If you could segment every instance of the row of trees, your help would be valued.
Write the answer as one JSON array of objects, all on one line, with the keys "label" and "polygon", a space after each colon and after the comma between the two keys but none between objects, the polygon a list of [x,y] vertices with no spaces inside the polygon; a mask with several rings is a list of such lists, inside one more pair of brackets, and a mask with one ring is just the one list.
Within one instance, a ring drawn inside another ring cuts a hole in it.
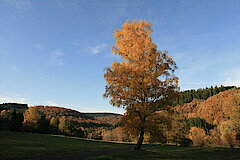
[{"label": "row of trees", "polygon": [[[4,108],[0,108],[0,129],[3,130],[19,131],[39,133],[46,133],[68,135],[82,137],[92,139],[103,140],[107,140],[107,135],[109,130],[112,130],[118,127],[120,123],[111,123],[100,122],[93,117],[90,117],[79,112],[72,110],[59,107],[40,106],[34,107],[30,107],[27,109],[22,109],[17,108],[15,103],[12,109],[11,104],[9,104]],[[106,120],[113,120],[108,118],[114,118],[107,115]],[[119,120],[118,115],[115,115],[116,119],[114,121]],[[99,119],[100,117],[96,117]]]},{"label": "row of trees", "polygon": [[188,90],[180,92],[179,96],[178,96],[174,105],[178,105],[176,104],[182,105],[190,102],[194,99],[201,99],[205,100],[210,97],[226,90],[232,89],[233,88],[237,88],[234,86],[222,86],[222,85],[219,87],[216,86],[214,87],[211,86],[210,88],[207,87],[203,89],[199,89],[195,90],[194,89],[190,90]]},{"label": "row of trees", "polygon": [[16,110],[2,110],[0,116],[0,129],[5,130],[19,131],[23,131],[41,133],[48,133],[61,134],[77,136],[82,137],[86,136],[86,135],[83,130],[83,128],[76,125],[72,122],[65,116],[57,117],[46,117],[46,115],[38,110],[38,109],[34,107],[30,107],[24,112],[16,112]]},{"label": "row of trees", "polygon": [[[16,110],[2,110],[0,116],[0,129],[16,131],[23,131],[28,132],[43,133],[62,134],[101,140],[112,141],[135,142],[137,139],[137,131],[133,135],[134,130],[131,130],[131,132],[126,132],[125,127],[130,127],[126,125],[134,125],[137,127],[134,119],[130,122],[125,122],[130,120],[128,117],[124,117],[122,121],[111,127],[107,127],[95,126],[92,124],[93,126],[85,124],[79,124],[70,120],[67,116],[55,117],[47,117],[44,113],[39,111],[39,108],[35,107],[29,107],[29,109],[24,112],[16,112]],[[178,122],[179,118],[177,120],[177,114],[171,115],[172,119],[169,118],[170,116],[168,112],[164,111],[165,112],[159,112],[151,116],[151,121],[147,121],[147,125],[145,135],[145,142],[159,142],[163,143],[170,142],[179,142],[183,136],[184,132],[180,132],[181,129],[176,130],[176,126],[181,126],[184,121]],[[152,123],[153,121],[158,123]]]},{"label": "row of trees", "polygon": [[198,116],[194,117],[192,117],[187,119],[187,122],[188,130],[192,128],[193,127],[201,128],[204,129],[207,134],[209,134],[210,130],[214,128],[214,125],[211,124],[207,122],[206,121],[205,119],[201,118]]}]

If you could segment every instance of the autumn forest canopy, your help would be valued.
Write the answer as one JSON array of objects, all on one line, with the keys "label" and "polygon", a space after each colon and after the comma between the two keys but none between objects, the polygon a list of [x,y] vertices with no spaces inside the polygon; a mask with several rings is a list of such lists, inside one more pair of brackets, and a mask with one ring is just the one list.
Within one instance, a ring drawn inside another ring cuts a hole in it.
[{"label": "autumn forest canopy", "polygon": [[172,144],[184,146],[202,146],[213,147],[218,146],[236,148],[240,148],[240,88],[233,86],[210,86],[205,88],[180,91],[178,84],[179,80],[176,74],[177,65],[174,60],[167,51],[159,51],[156,44],[152,40],[151,35],[153,31],[151,24],[147,21],[141,21],[132,20],[124,23],[120,29],[115,29],[113,35],[115,40],[115,44],[112,48],[113,55],[121,57],[121,61],[115,61],[107,66],[104,72],[104,77],[106,81],[105,92],[103,96],[108,99],[110,104],[115,107],[119,107],[125,109],[125,115],[109,113],[82,113],[74,110],[61,107],[49,106],[30,106],[22,104],[10,103],[0,104],[0,130],[6,130],[19,131],[41,133],[48,133],[68,135],[107,141],[136,142],[135,150],[140,150],[143,143],[149,143]]}]

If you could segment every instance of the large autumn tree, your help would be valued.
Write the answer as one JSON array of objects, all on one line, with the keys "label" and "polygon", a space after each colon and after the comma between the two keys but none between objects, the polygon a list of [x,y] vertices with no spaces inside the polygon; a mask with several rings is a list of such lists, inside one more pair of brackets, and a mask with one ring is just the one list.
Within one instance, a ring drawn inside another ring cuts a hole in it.
[{"label": "large autumn tree", "polygon": [[147,130],[148,126],[152,126],[152,118],[157,110],[164,110],[169,103],[174,94],[178,89],[178,78],[173,75],[175,68],[176,70],[176,65],[172,58],[167,55],[167,52],[158,51],[156,44],[152,42],[151,35],[152,31],[150,22],[145,21],[128,21],[123,24],[121,29],[116,29],[113,34],[116,41],[115,46],[113,46],[112,50],[115,55],[119,55],[123,60],[120,62],[113,62],[111,67],[106,68],[104,76],[107,83],[104,97],[110,98],[110,103],[114,106],[126,108],[125,119],[125,125],[130,134],[134,134],[138,136],[138,142],[135,148],[136,150],[140,150],[144,138],[144,134]]}]

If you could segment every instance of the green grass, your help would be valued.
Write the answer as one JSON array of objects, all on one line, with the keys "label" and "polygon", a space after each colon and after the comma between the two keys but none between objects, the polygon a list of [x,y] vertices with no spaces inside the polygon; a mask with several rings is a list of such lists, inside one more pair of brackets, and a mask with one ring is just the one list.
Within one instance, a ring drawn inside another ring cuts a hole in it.
[{"label": "green grass", "polygon": [[143,151],[130,151],[102,156],[90,158],[86,159],[88,160],[239,160],[240,158],[240,149],[217,148],[213,148],[191,147],[182,147],[166,145],[157,145],[148,147],[145,146]]},{"label": "green grass", "polygon": [[30,157],[48,155],[56,154],[80,152],[92,150],[114,148],[118,148],[124,146],[124,144],[117,144],[104,142],[94,141],[78,138],[58,135],[42,134],[33,133],[17,132],[4,131],[0,131],[0,159],[15,159],[23,157]]},{"label": "green grass", "polygon": [[240,160],[240,149],[216,148],[189,147],[182,147],[166,145],[144,145],[143,147],[144,151],[134,151],[132,145],[126,144],[109,143],[107,142],[94,141],[73,137],[68,137],[57,135],[44,134],[30,133],[20,132],[0,131],[0,159],[20,159],[24,157],[33,157],[51,155],[57,154],[82,152],[86,151],[102,149],[106,149],[106,153],[110,153],[110,150],[116,148],[125,148],[120,153],[101,156],[92,158],[88,158],[88,160],[162,160],[216,160]]}]

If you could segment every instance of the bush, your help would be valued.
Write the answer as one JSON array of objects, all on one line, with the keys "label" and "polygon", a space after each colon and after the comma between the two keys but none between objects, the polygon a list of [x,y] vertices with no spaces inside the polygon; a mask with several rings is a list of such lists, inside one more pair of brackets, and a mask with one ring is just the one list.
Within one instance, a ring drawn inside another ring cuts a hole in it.
[{"label": "bush", "polygon": [[206,134],[204,129],[195,127],[192,127],[189,132],[190,132],[189,134],[189,138],[193,141],[193,145],[196,146],[204,146],[205,144],[205,142]]}]

